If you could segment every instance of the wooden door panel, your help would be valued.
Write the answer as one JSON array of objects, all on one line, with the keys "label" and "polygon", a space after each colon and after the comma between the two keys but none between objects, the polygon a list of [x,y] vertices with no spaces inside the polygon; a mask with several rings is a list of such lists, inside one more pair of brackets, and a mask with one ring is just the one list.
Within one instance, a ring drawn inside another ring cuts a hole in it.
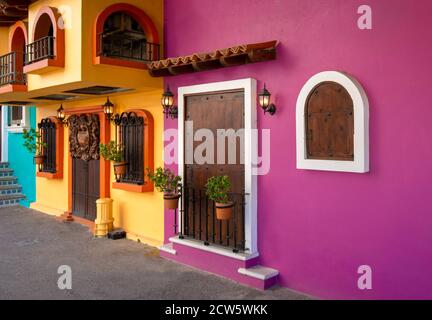
[{"label": "wooden door panel", "polygon": [[98,148],[99,146],[99,119],[97,115],[92,114],[88,115],[83,114],[81,115],[74,115],[69,118],[69,140],[72,159],[72,193],[73,215],[94,221],[96,217],[96,201],[100,196],[100,164]]},{"label": "wooden door panel", "polygon": [[89,161],[88,168],[88,198],[86,214],[86,218],[89,220],[96,220],[96,202],[100,196],[100,161],[94,160]]},{"label": "wooden door panel", "polygon": [[[235,130],[244,129],[244,92],[225,92],[186,97],[185,121],[193,121],[193,136],[199,130],[204,129],[212,132],[214,138],[214,156],[208,159],[213,159],[213,164],[206,163],[202,164],[194,163],[185,165],[185,186],[189,189],[189,194],[185,197],[187,202],[185,213],[186,234],[191,237],[208,242],[212,242],[231,247],[235,241],[239,245],[243,239],[243,230],[244,216],[237,196],[231,196],[237,205],[232,220],[227,222],[221,222],[215,218],[214,205],[205,195],[205,184],[210,176],[229,175],[232,184],[231,192],[237,194],[244,193],[244,165],[241,161],[241,157],[244,157],[244,132],[240,133],[240,136],[236,138],[235,158],[232,164],[228,164],[229,139],[225,139],[225,159],[224,164],[218,164],[217,140],[218,129],[231,129]],[[202,145],[202,141],[194,141],[192,150],[196,150]],[[236,227],[236,239],[234,240],[234,227]],[[243,140],[243,145],[239,142]]]},{"label": "wooden door panel", "polygon": [[306,121],[307,149],[307,155],[309,159],[348,160],[353,160],[354,154],[354,133],[353,102],[349,94],[346,89],[337,83],[331,82],[323,82],[316,87],[310,94],[308,98],[305,114]]}]

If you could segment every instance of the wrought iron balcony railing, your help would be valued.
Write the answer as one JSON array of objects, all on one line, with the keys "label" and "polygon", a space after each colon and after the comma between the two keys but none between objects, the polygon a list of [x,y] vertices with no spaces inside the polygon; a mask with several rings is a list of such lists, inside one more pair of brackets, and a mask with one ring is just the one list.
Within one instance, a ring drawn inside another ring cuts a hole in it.
[{"label": "wrought iron balcony railing", "polygon": [[127,60],[143,62],[148,62],[155,61],[160,59],[160,45],[155,43],[148,42],[144,39],[136,39],[126,34],[117,34],[114,36],[110,34],[98,34],[98,40],[100,44],[99,49],[98,56],[108,57]]},{"label": "wrought iron balcony railing", "polygon": [[47,36],[29,44],[27,46],[26,44],[25,65],[27,65],[46,59],[55,59],[54,50],[55,38],[51,36]]},{"label": "wrought iron balcony railing", "polygon": [[180,238],[188,238],[202,241],[205,246],[215,245],[230,248],[234,252],[242,252],[246,250],[245,245],[245,214],[246,198],[247,194],[243,193],[230,193],[229,196],[234,203],[233,214],[230,220],[216,220],[215,203],[207,198],[205,190],[191,187],[183,187],[180,212],[181,228],[179,235]]},{"label": "wrought iron balcony railing", "polygon": [[19,84],[26,85],[26,75],[21,71],[23,70],[18,70],[17,65],[17,58],[22,58],[23,53],[11,52],[11,53],[4,55],[0,57],[0,86],[12,84]]}]

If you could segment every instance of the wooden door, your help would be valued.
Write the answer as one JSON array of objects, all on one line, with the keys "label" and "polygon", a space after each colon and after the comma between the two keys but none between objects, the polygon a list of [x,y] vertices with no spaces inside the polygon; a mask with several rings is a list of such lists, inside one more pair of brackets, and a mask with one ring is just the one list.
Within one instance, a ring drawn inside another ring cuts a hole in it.
[{"label": "wooden door", "polygon": [[96,200],[99,199],[100,193],[100,164],[98,160],[93,160],[87,161],[75,158],[73,160],[73,170],[72,168],[73,176],[73,215],[93,221],[96,219]]},{"label": "wooden door", "polygon": [[68,119],[69,125],[69,146],[72,159],[72,211],[73,215],[93,221],[96,219],[96,201],[100,196],[100,165],[99,146],[100,134],[99,119],[98,115],[90,114],[84,114],[80,115],[73,115]]},{"label": "wooden door", "polygon": [[[195,158],[192,164],[185,163],[185,209],[184,222],[186,235],[203,241],[207,244],[212,243],[237,248],[244,246],[244,185],[245,181],[244,172],[244,161],[240,161],[244,156],[244,132],[241,132],[235,140],[235,159],[230,165],[228,161],[229,153],[229,141],[225,139],[225,161],[218,165],[217,140],[218,129],[232,129],[236,131],[244,128],[244,91],[236,91],[190,96],[185,99],[185,121],[193,121],[193,136],[199,129],[207,129],[213,133],[214,141],[214,153],[213,164],[206,163],[202,164],[196,163]],[[235,202],[234,215],[230,221],[220,221],[215,218],[214,204],[208,200],[205,194],[205,185],[209,177],[224,175],[230,176],[232,188],[230,198]],[[203,142],[193,142],[194,154]]]}]

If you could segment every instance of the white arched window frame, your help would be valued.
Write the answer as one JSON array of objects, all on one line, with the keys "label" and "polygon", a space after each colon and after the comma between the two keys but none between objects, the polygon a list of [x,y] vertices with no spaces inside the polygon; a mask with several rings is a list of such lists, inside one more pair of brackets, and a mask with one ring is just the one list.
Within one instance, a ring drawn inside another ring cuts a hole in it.
[{"label": "white arched window frame", "polygon": [[[296,132],[297,154],[297,169],[303,169],[333,171],[346,172],[365,173],[369,171],[369,104],[367,96],[363,88],[358,81],[348,75],[341,72],[333,71],[327,71],[316,74],[308,80],[301,90],[297,100],[296,111]],[[354,113],[354,161],[329,160],[307,159],[306,140],[305,110],[309,95],[319,84],[324,82],[334,82],[344,87],[352,98]]]}]

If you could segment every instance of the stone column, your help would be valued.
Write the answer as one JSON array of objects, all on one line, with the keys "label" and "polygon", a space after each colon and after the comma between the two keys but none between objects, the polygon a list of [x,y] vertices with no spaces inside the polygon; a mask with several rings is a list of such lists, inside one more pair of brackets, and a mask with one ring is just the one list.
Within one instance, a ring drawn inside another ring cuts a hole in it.
[{"label": "stone column", "polygon": [[114,220],[112,214],[112,204],[113,200],[109,198],[101,198],[96,201],[97,209],[97,217],[95,221],[95,225],[94,234],[95,237],[106,237],[108,233],[113,230],[113,222]]}]

